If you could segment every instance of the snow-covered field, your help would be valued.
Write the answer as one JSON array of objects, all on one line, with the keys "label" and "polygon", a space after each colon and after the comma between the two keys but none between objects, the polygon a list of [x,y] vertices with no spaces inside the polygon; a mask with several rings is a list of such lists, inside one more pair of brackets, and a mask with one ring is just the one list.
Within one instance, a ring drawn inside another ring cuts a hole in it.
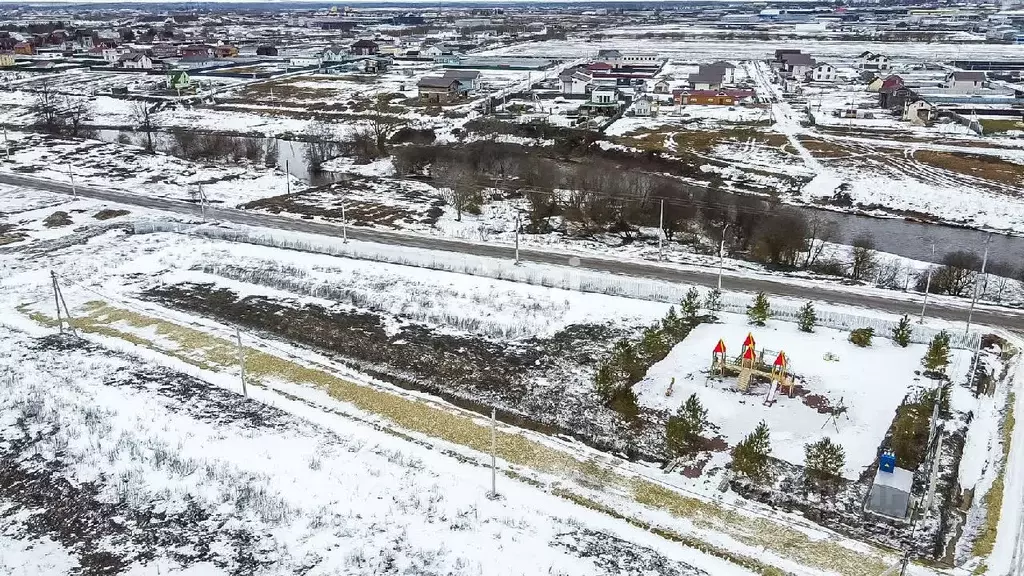
[{"label": "snow-covered field", "polygon": [[[662,316],[666,304],[383,264],[172,234],[125,235],[117,230],[45,250],[45,263],[26,249],[46,246],[46,229],[31,224],[57,208],[55,195],[20,192],[6,206],[29,237],[1,253],[0,323],[3,329],[0,389],[4,405],[18,406],[1,420],[6,450],[30,451],[38,460],[16,460],[42,482],[94,480],[95,492],[74,491],[76,518],[117,518],[77,539],[27,521],[32,511],[22,506],[2,527],[12,553],[0,557],[0,566],[31,571],[34,566],[83,564],[85,550],[108,552],[139,574],[220,573],[251,565],[374,574],[393,568],[461,574],[748,574],[716,557],[725,550],[800,574],[875,574],[896,557],[822,530],[805,521],[717,491],[711,486],[541,433],[503,424],[499,433],[499,490],[505,500],[487,500],[489,432],[477,414],[456,409],[423,391],[400,389],[345,362],[348,354],[297,346],[276,334],[246,330],[243,335],[251,401],[223,391],[239,389],[232,321],[173,307],[146,297],[140,290],[203,283],[257,301],[285,302],[295,311],[329,307],[339,318],[378,314],[389,340],[385,354],[400,356],[419,330],[436,330],[444,337],[462,336],[462,356],[477,354],[474,326],[494,325],[488,337],[501,348],[540,346],[545,336],[586,321],[626,331]],[[754,333],[765,348],[785,348],[810,392],[846,399],[851,421],[839,419],[840,430],[857,430],[857,439],[847,439],[852,474],[865,465],[867,446],[876,445],[899,394],[913,386],[922,347],[896,348],[880,336],[870,350],[853,350],[840,333],[824,329],[810,337],[797,333],[790,322],[774,322]],[[728,314],[720,324],[700,326],[649,374],[638,390],[646,403],[664,402],[665,378],[677,376],[672,404],[691,388],[704,398],[730,444],[760,417],[770,418],[777,456],[793,461],[795,448],[811,438],[824,417],[788,397],[763,410],[758,400],[728,407],[728,392],[683,377],[704,365],[718,336],[735,347],[749,328]],[[37,337],[54,332],[49,268],[57,271],[69,309],[92,345]],[[537,390],[555,390],[563,402],[587,392],[591,368],[576,368],[559,355],[565,382],[536,382]],[[138,542],[152,513],[183,535],[172,547],[159,538]],[[84,200],[67,203],[75,227],[83,227],[103,204]],[[652,524],[681,536],[682,545],[641,529]],[[49,534],[36,553],[25,555],[26,541]],[[511,326],[541,336],[516,343],[525,333],[495,335]],[[603,506],[640,523],[638,528],[601,512]],[[276,276],[293,280],[270,287],[257,280]],[[871,364],[892,366],[884,375],[862,369]],[[961,380],[965,365],[958,352],[954,374]],[[253,275],[231,277],[227,267],[249,270]],[[824,352],[837,354],[839,362],[825,362]],[[356,498],[337,496],[339,484]],[[224,311],[237,304],[220,299]],[[596,342],[595,354],[611,342]]]},{"label": "snow-covered field", "polygon": [[[44,140],[38,135],[8,131],[11,144],[10,162],[4,163],[2,169],[67,183],[117,189],[128,193],[196,202],[200,196],[200,185],[209,203],[233,206],[246,201],[284,193],[289,187],[283,171],[250,163],[210,164],[188,161],[163,153],[148,154],[136,146],[90,140]],[[293,190],[301,190],[302,182],[290,175]]]}]

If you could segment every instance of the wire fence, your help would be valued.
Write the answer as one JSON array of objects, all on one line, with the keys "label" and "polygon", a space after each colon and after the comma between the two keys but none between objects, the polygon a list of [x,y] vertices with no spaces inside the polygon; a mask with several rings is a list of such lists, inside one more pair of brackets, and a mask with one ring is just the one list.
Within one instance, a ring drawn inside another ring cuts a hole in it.
[{"label": "wire fence", "polygon": [[[163,232],[181,233],[222,240],[443,271],[581,292],[601,294],[668,303],[678,303],[693,286],[652,279],[626,276],[555,265],[517,265],[510,261],[466,254],[352,241],[346,243],[338,239],[289,232],[280,234],[264,230],[189,225],[173,222],[152,221],[135,223],[135,233],[141,234]],[[817,309],[817,325],[847,331],[862,328],[873,328],[876,336],[889,338],[898,322],[879,317]],[[722,311],[745,314],[753,296],[732,293],[721,295]],[[950,332],[952,348],[973,350],[979,347],[981,335],[974,331],[968,332]],[[800,307],[775,301],[771,306],[772,319],[796,323],[800,316]],[[926,344],[941,330],[913,323],[910,342]],[[708,289],[699,288],[703,297],[707,295]]]}]

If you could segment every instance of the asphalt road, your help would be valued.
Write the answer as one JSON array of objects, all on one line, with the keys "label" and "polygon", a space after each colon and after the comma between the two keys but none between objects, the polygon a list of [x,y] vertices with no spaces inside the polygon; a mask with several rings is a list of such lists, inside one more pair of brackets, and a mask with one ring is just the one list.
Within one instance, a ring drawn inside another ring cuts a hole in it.
[{"label": "asphalt road", "polygon": [[[921,303],[856,293],[826,287],[790,284],[762,277],[742,277],[725,275],[722,289],[754,293],[759,292],[801,299],[830,302],[913,316],[920,313]],[[686,270],[634,261],[622,261],[526,249],[520,249],[520,258],[527,261],[557,265],[569,265],[614,274],[649,278],[712,287],[717,284],[717,269],[699,270]],[[435,237],[349,227],[346,233],[350,239],[393,245],[464,253],[512,260],[515,248],[503,245],[477,244]],[[342,236],[342,226],[229,208],[206,207],[206,218],[240,224],[338,237]],[[197,204],[185,201],[143,196],[106,189],[77,186],[74,192],[82,197],[199,217],[202,211]],[[974,312],[972,322],[1024,332],[1024,311],[979,309]],[[0,183],[33,188],[70,195],[73,187],[66,183],[13,174],[0,173]],[[967,321],[968,302],[929,304],[927,315],[955,321]]]}]

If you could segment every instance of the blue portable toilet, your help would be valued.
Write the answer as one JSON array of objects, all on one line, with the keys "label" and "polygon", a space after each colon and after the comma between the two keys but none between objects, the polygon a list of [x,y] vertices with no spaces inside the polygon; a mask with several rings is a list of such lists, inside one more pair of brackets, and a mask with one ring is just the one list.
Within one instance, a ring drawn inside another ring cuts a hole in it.
[{"label": "blue portable toilet", "polygon": [[895,454],[891,450],[887,450],[880,456],[879,465],[880,472],[893,473],[895,468],[896,460]]}]

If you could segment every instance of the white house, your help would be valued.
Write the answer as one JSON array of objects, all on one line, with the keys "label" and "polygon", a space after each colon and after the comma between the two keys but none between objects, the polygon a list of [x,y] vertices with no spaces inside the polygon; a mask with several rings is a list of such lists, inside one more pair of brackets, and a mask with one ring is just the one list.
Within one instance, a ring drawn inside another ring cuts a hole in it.
[{"label": "white house", "polygon": [[951,92],[967,94],[974,94],[980,92],[984,87],[986,76],[984,72],[976,71],[957,71],[947,74],[946,79],[946,85]]},{"label": "white house", "polygon": [[809,74],[810,80],[816,82],[834,82],[836,79],[836,70],[832,65],[825,63],[817,63]]},{"label": "white house", "polygon": [[651,92],[658,94],[668,94],[670,91],[670,86],[669,82],[665,79],[660,79],[652,84]]},{"label": "white house", "polygon": [[580,71],[574,71],[574,72],[560,76],[562,93],[572,95],[585,95],[591,85],[592,77],[587,73]]},{"label": "white house", "polygon": [[888,70],[890,67],[889,59],[884,55],[880,54],[876,54],[870,51],[863,51],[858,57],[858,68],[864,70]]},{"label": "white house", "polygon": [[648,96],[641,96],[634,102],[633,109],[634,116],[649,117],[652,113],[652,98]]},{"label": "white house", "polygon": [[607,86],[596,87],[591,96],[591,101],[596,104],[613,104],[618,102],[618,91],[615,87]]},{"label": "white house", "polygon": [[937,113],[936,107],[923,100],[918,100],[909,103],[905,106],[902,119],[916,125],[925,125],[935,120]]},{"label": "white house", "polygon": [[440,47],[434,45],[423,48],[420,52],[420,56],[423,57],[434,58],[442,55],[443,52]]},{"label": "white house", "polygon": [[102,50],[102,56],[105,61],[112,65],[117,63],[121,58],[122,55],[127,53],[127,49],[117,48],[106,48]]},{"label": "white house", "polygon": [[324,50],[321,55],[322,62],[337,62],[346,60],[349,55],[349,49],[347,46],[337,45],[332,45]]},{"label": "white house", "polygon": [[141,69],[148,70],[153,68],[153,62],[150,57],[143,53],[136,53],[122,56],[120,61],[123,68],[130,69]]},{"label": "white house", "polygon": [[461,90],[467,93],[475,92],[479,87],[479,83],[482,75],[479,71],[471,70],[450,69],[445,71],[442,77],[446,79],[453,78],[459,81]]}]

